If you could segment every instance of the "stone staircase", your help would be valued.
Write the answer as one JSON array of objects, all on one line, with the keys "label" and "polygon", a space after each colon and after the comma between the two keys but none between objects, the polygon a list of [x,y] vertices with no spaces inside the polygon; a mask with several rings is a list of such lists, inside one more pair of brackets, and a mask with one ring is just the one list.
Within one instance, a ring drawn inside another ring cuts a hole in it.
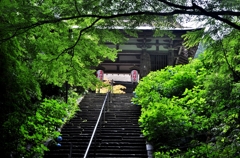
[{"label": "stone staircase", "polygon": [[[147,158],[147,155],[145,139],[142,137],[140,129],[138,124],[138,120],[140,113],[140,106],[132,105],[130,99],[131,101],[132,94],[113,94],[113,102],[109,104],[109,109],[105,115],[105,122],[101,129],[101,133],[98,129],[96,140],[92,143],[88,156],[90,158],[94,157],[101,158],[115,158],[113,157],[121,158]],[[86,150],[100,111],[102,105],[106,94],[100,94],[90,93],[84,98],[80,104],[81,111],[68,123],[62,128],[62,137],[61,146],[53,148],[50,152],[45,152],[45,158],[52,158],[56,157],[61,158],[70,158],[70,154],[72,158],[82,158]],[[96,148],[93,147],[96,145]],[[69,149],[72,147],[72,150]]]}]

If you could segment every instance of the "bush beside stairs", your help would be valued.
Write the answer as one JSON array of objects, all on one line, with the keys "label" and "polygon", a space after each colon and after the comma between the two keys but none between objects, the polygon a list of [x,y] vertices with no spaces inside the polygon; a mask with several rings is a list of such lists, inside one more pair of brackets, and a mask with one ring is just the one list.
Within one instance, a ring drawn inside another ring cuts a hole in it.
[{"label": "bush beside stairs", "polygon": [[[115,158],[113,157],[121,158],[147,158],[146,143],[144,137],[142,137],[140,129],[138,123],[138,119],[140,115],[140,107],[132,104],[131,103],[132,94],[113,94],[112,99],[114,100],[109,104],[109,109],[105,114],[105,122],[102,126],[101,133],[98,128],[96,140],[92,144],[88,156],[89,158],[93,157],[102,158]],[[51,150],[45,153],[45,158],[52,158],[56,157],[61,158],[70,158],[70,154],[72,158],[81,158],[83,157],[90,139],[100,111],[102,105],[105,97],[105,94],[90,93],[84,97],[80,104],[81,111],[78,112],[75,117],[71,120],[63,127],[61,132],[63,140],[60,142],[62,146],[52,148]],[[97,147],[94,150],[94,145]],[[70,151],[71,146],[72,146],[72,150]]]}]

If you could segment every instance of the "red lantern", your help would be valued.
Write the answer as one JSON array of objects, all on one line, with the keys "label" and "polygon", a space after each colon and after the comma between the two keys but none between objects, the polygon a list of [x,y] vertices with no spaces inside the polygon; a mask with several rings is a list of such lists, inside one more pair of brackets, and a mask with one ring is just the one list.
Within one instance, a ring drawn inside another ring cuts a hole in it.
[{"label": "red lantern", "polygon": [[131,81],[134,82],[138,82],[138,71],[136,70],[132,70],[131,73]]},{"label": "red lantern", "polygon": [[98,70],[97,73],[97,78],[102,81],[104,77],[104,73],[103,70]]}]

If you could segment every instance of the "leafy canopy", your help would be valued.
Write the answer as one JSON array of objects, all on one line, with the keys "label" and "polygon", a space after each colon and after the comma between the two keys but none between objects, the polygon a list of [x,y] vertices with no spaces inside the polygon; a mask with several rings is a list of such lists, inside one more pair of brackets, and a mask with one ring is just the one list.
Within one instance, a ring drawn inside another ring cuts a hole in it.
[{"label": "leafy canopy", "polygon": [[[180,72],[188,74],[186,79],[182,74],[170,75],[166,72],[162,72],[169,81],[163,84],[154,84],[151,98],[146,98],[140,102],[147,105],[147,99],[159,101],[159,91],[164,99],[162,103],[151,103],[155,107],[161,107],[163,111],[168,111],[165,105],[169,103],[176,112],[176,116],[172,115],[169,119],[174,121],[171,133],[176,129],[175,126],[182,123],[198,117],[198,115],[191,118],[189,113],[177,103],[172,103],[178,101],[174,96],[185,98],[183,94],[185,85],[190,89],[195,85],[199,85],[200,89],[186,92],[186,96],[196,95],[205,86],[207,94],[215,94],[208,98],[200,96],[205,100],[191,102],[197,105],[205,101],[217,103],[214,107],[220,107],[217,111],[221,111],[229,101],[230,107],[236,103],[239,77],[238,50],[238,37],[233,34],[229,35],[230,31],[238,34],[236,30],[240,30],[239,23],[239,0],[230,1],[226,0],[199,1],[177,0],[168,1],[164,0],[147,0],[143,1],[135,0],[126,1],[118,0],[113,1],[91,0],[86,1],[78,0],[73,1],[55,0],[42,1],[42,0],[21,1],[13,0],[0,0],[0,6],[1,13],[0,18],[0,84],[1,124],[8,124],[2,132],[1,149],[6,149],[6,157],[13,151],[20,152],[20,155],[27,157],[24,152],[25,146],[24,141],[29,141],[29,135],[21,133],[18,130],[30,123],[38,127],[38,120],[34,118],[36,111],[41,110],[42,101],[42,90],[39,84],[52,84],[60,86],[67,80],[69,84],[80,86],[85,89],[94,88],[97,82],[94,73],[94,68],[106,58],[114,60],[117,50],[106,47],[103,42],[119,43],[125,40],[120,32],[115,30],[116,26],[121,26],[126,29],[125,32],[134,34],[133,29],[143,24],[148,24],[157,28],[181,27],[179,24],[192,18],[201,23],[206,29],[198,34],[194,33],[188,39],[195,42],[188,45],[196,45],[204,35],[206,43],[210,42],[213,47],[202,61],[204,68],[215,74],[209,77],[209,82],[203,82],[204,75],[197,76],[195,71],[183,72],[180,67],[175,68],[167,68],[174,73]],[[234,122],[236,116],[234,109],[228,116],[225,121]],[[211,37],[216,37],[220,33],[220,42],[211,41]],[[230,96],[234,101],[220,100],[226,96]],[[217,83],[224,85],[222,87],[211,82],[216,78]],[[178,130],[177,135],[185,135],[187,131],[182,132]],[[186,128],[191,130],[191,123],[186,123]],[[224,131],[229,130],[230,125],[226,124]],[[230,77],[227,83],[223,81],[226,76]],[[223,90],[227,90],[222,95],[217,95]],[[44,137],[34,133],[37,138]],[[191,80],[197,77],[203,80]],[[53,103],[54,107],[58,107],[58,103]],[[167,114],[159,118],[168,118]],[[166,122],[162,124],[168,130]],[[6,146],[4,142],[13,142]],[[189,84],[181,82],[187,80]],[[42,149],[36,152],[42,153]],[[18,149],[19,145],[24,148]],[[207,128],[212,127],[210,123]],[[206,118],[199,114],[199,117]],[[226,41],[221,39],[226,37]],[[223,118],[225,113],[221,113]],[[21,140],[20,136],[25,136]]]}]

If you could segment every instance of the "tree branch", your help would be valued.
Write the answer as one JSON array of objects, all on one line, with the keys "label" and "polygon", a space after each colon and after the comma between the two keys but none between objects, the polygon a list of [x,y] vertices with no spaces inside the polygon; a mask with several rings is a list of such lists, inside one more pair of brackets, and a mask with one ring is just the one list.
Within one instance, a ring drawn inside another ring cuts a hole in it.
[{"label": "tree branch", "polygon": [[165,0],[158,0],[158,1],[163,3],[167,5],[168,6],[181,9],[186,10],[190,10],[194,9],[193,6],[188,6],[180,5],[169,2]]},{"label": "tree branch", "polygon": [[158,12],[142,11],[126,13],[122,13],[109,15],[101,15],[89,14],[81,15],[66,17],[55,19],[43,20],[25,27],[20,28],[22,29],[33,28],[44,24],[55,23],[61,22],[61,21],[65,20],[69,20],[81,18],[91,18],[108,19],[112,19],[120,17],[134,16],[141,15],[152,15],[163,16],[167,16],[179,14],[198,15],[204,15],[211,16],[209,15],[216,16],[226,15],[235,16],[240,16],[240,12],[226,11],[214,11],[208,12],[203,9],[202,10],[199,6],[195,6],[195,7],[199,7],[198,9],[202,12],[196,11],[191,11],[181,10],[177,10],[177,9],[170,12]]},{"label": "tree branch", "polygon": [[[33,28],[46,24],[54,23],[58,23],[65,20],[69,20],[81,18],[89,18],[108,19],[112,19],[120,17],[137,16],[142,15],[157,16],[161,16],[182,15],[186,15],[184,14],[193,15],[203,15],[214,18],[214,19],[219,20],[231,26],[236,29],[240,30],[240,26],[234,23],[229,20],[219,17],[220,16],[228,15],[231,16],[240,16],[240,12],[228,11],[210,11],[208,12],[202,8],[196,5],[190,7],[173,4],[164,0],[160,0],[160,1],[173,7],[180,8],[174,10],[170,12],[160,12],[142,11],[126,13],[122,13],[109,15],[103,15],[87,14],[74,16],[59,18],[44,20],[25,26],[26,27],[17,28],[14,34],[6,38],[1,39],[0,42],[4,42],[14,37],[24,33]],[[183,10],[178,10],[182,8]],[[193,9],[197,9],[197,11],[195,10]],[[188,9],[186,10],[185,11],[184,9]]]},{"label": "tree branch", "polygon": [[232,73],[235,81],[239,81],[240,77],[238,74],[231,65],[227,57],[227,52],[225,48],[224,47],[222,40],[220,42],[222,49],[225,60],[228,66],[228,67]]},{"label": "tree branch", "polygon": [[[196,9],[200,11],[200,14],[201,12],[203,16],[204,15],[211,17],[215,19],[223,22],[239,30],[240,30],[240,26],[234,23],[227,19],[219,17],[225,15],[239,16],[240,14],[239,12],[227,11],[221,11],[215,12],[213,11],[209,12],[202,8],[192,1],[192,6],[185,6],[172,3],[165,0],[159,0],[159,2],[161,2],[167,5],[172,7],[181,9],[186,10],[193,10],[193,12],[195,12],[194,10]],[[191,15],[195,15],[193,14],[188,14]]]},{"label": "tree branch", "polygon": [[[58,60],[59,57],[65,53],[69,51],[73,51],[74,48],[79,42],[83,33],[94,26],[100,19],[101,18],[97,18],[92,24],[87,27],[84,28],[80,30],[79,35],[76,41],[72,46],[67,48],[55,58],[51,60],[50,61],[54,60],[54,59],[57,60]],[[73,52],[71,60],[73,58],[74,54]]]},{"label": "tree branch", "polygon": [[[211,12],[208,12],[201,7],[197,5],[194,3],[193,4],[194,8],[195,8],[202,12],[203,14],[204,12],[204,15],[211,17],[215,19],[223,22],[229,25],[229,26],[233,26],[232,27],[237,29],[240,30],[240,26],[234,23],[227,19],[220,17],[220,15],[215,14],[211,14]],[[226,15],[228,15],[227,13]]]},{"label": "tree branch", "polygon": [[78,1],[74,0],[75,6],[76,12],[77,10],[78,15],[82,15],[81,14],[77,6],[77,2]]}]

